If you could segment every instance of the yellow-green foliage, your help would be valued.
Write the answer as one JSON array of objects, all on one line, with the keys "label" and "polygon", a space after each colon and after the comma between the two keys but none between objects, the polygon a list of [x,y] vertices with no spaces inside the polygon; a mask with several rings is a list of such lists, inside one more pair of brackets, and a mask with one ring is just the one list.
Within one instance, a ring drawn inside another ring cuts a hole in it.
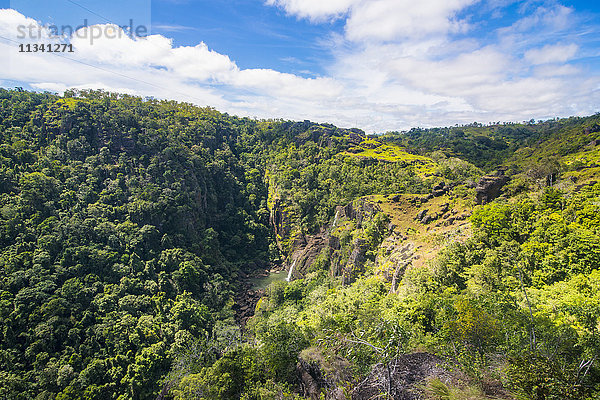
[{"label": "yellow-green foliage", "polygon": [[61,98],[54,103],[60,107],[65,107],[70,109],[74,109],[76,105],[76,104],[81,101],[75,98]]},{"label": "yellow-green foliage", "polygon": [[432,159],[422,156],[409,153],[402,147],[392,144],[388,144],[380,142],[374,139],[366,139],[356,147],[345,153],[347,155],[357,157],[371,158],[387,162],[391,162],[395,163],[402,162],[408,165],[412,165],[416,172],[420,175],[425,176],[433,174],[435,170],[436,164]]},{"label": "yellow-green foliage", "polygon": [[536,316],[548,318],[557,326],[567,325],[574,329],[580,334],[589,333],[593,335],[598,328],[597,323],[600,312],[600,270],[595,270],[588,274],[578,274],[568,280],[557,282],[539,289],[532,289],[532,300],[538,304]]},{"label": "yellow-green foliage", "polygon": [[573,177],[580,181],[584,181],[599,177],[600,175],[600,146],[596,146],[595,148],[586,148],[582,151],[565,157],[561,160],[570,171],[566,173],[564,177]]},{"label": "yellow-green foliage", "polygon": [[584,151],[580,152],[567,156],[563,158],[563,162],[568,166],[573,168],[589,166],[595,164],[600,165],[600,147],[596,146],[595,148],[587,149]]},{"label": "yellow-green foliage", "polygon": [[431,400],[475,400],[488,399],[489,397],[484,394],[479,388],[473,386],[457,387],[443,383],[439,379],[435,378],[428,382],[425,388],[426,399]]},{"label": "yellow-green foliage", "polygon": [[583,181],[600,176],[600,147],[592,143],[600,137],[600,132],[598,132],[598,124],[600,120],[600,115],[597,115],[583,119],[572,118],[561,120],[542,134],[540,140],[530,141],[527,147],[523,146],[515,150],[512,156],[503,163],[508,167],[519,166],[525,171],[539,170],[544,171],[554,163],[558,165],[550,169],[561,169],[554,171],[547,171],[547,173],[554,172],[566,172],[563,177],[570,177],[577,181]]},{"label": "yellow-green foliage", "polygon": [[453,304],[456,311],[456,317],[447,321],[444,327],[449,331],[452,337],[477,351],[482,355],[488,346],[493,343],[497,336],[500,329],[499,321],[489,314],[484,309],[468,299],[461,298]]}]

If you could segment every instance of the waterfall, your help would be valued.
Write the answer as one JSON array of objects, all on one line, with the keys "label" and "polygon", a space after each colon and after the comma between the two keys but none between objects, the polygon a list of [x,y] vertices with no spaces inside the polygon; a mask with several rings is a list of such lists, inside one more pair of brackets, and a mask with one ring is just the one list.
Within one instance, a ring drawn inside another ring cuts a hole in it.
[{"label": "waterfall", "polygon": [[337,211],[336,212],[333,224],[332,223],[332,228],[335,227],[336,224],[338,220],[339,214],[339,210]]},{"label": "waterfall", "polygon": [[290,268],[287,276],[286,281],[289,282],[291,281],[292,277],[293,270],[296,263],[297,259],[295,259]]}]

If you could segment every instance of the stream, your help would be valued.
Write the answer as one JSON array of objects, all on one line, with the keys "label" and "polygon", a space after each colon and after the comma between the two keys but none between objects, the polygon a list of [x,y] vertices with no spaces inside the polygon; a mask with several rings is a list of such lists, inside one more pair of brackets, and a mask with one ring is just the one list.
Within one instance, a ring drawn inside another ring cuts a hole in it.
[{"label": "stream", "polygon": [[272,282],[281,281],[285,281],[287,277],[287,273],[285,270],[279,271],[269,272],[268,275],[264,276],[250,278],[249,281],[253,290],[259,290],[266,289]]}]

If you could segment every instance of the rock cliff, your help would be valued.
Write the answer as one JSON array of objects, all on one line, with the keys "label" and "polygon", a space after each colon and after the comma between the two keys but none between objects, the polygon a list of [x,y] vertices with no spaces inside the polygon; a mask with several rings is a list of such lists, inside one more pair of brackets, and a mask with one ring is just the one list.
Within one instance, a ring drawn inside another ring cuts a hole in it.
[{"label": "rock cliff", "polygon": [[510,179],[504,175],[504,171],[500,170],[495,173],[495,174],[484,176],[481,178],[476,187],[477,197],[477,204],[485,204],[491,201],[499,196],[502,188],[508,181]]}]

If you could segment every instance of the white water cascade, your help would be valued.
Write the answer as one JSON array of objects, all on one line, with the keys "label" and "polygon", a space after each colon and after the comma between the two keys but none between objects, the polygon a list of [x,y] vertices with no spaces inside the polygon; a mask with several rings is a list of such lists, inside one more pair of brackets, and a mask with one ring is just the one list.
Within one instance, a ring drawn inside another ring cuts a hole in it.
[{"label": "white water cascade", "polygon": [[332,227],[336,227],[335,226],[337,223],[339,216],[339,210],[337,210],[335,215],[334,222],[333,221]]},{"label": "white water cascade", "polygon": [[291,281],[292,275],[297,259],[295,259],[290,268],[287,276],[286,281],[289,282]]}]

